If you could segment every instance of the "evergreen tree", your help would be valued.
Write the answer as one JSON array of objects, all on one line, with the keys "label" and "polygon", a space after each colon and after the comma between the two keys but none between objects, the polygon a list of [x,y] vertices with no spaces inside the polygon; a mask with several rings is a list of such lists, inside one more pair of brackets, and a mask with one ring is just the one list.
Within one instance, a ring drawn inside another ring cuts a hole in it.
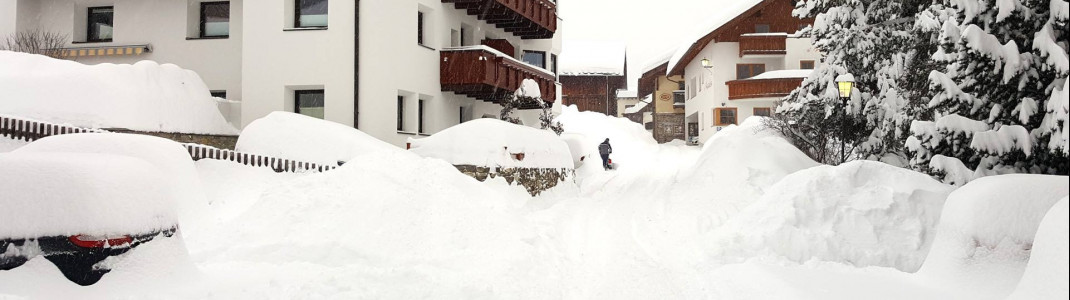
[{"label": "evergreen tree", "polygon": [[944,0],[942,5],[935,5],[925,14],[940,22],[940,45],[933,57],[936,62],[946,64],[946,69],[929,73],[931,100],[927,105],[933,117],[930,121],[920,120],[913,123],[907,143],[911,151],[911,165],[916,169],[928,172],[951,183],[963,184],[977,177],[1005,173],[1037,173],[1066,175],[1069,171],[1066,146],[1067,39],[1066,21],[1068,13],[1067,0]]}]

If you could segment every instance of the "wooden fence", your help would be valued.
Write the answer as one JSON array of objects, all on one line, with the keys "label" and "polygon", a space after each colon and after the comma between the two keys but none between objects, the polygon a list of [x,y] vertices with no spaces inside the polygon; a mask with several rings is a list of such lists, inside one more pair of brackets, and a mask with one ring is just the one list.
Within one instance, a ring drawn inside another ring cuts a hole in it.
[{"label": "wooden fence", "polygon": [[[337,166],[326,165],[245,153],[198,144],[184,143],[180,145],[185,147],[193,160],[210,159],[236,162],[247,166],[271,168],[276,172],[322,172],[332,170]],[[106,130],[94,129],[27,120],[12,117],[0,116],[0,137],[6,137],[17,140],[31,142],[46,137],[56,135],[82,133],[106,133]]]}]

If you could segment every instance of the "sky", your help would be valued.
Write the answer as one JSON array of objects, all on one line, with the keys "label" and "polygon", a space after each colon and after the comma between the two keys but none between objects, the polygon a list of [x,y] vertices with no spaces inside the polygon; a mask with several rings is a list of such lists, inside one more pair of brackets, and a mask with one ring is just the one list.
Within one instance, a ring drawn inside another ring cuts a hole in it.
[{"label": "sky", "polygon": [[559,15],[562,19],[562,32],[566,47],[569,40],[604,41],[625,42],[628,46],[628,61],[629,89],[636,89],[636,79],[641,75],[643,66],[665,53],[679,47],[686,37],[695,32],[704,19],[716,14],[718,8],[734,0],[558,0]]}]

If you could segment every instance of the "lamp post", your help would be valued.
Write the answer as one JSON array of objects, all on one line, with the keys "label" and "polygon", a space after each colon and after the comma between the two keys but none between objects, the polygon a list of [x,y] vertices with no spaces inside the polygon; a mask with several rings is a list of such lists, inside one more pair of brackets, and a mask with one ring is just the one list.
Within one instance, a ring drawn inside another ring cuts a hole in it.
[{"label": "lamp post", "polygon": [[837,84],[841,103],[841,110],[843,114],[841,121],[841,164],[846,161],[845,149],[846,141],[846,135],[847,103],[853,92],[855,80],[853,74],[847,73],[838,76],[835,80]]}]

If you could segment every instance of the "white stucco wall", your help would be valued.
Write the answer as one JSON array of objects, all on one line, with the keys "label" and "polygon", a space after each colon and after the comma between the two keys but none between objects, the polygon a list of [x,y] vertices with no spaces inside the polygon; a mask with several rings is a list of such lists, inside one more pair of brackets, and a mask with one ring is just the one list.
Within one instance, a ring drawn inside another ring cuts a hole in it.
[{"label": "white stucco wall", "polygon": [[18,6],[17,8],[18,0],[0,0],[0,41],[1,41],[16,32],[16,28],[17,20],[16,21]]},{"label": "white stucco wall", "polygon": [[[686,115],[689,122],[697,122],[699,126],[699,142],[703,143],[725,126],[714,126],[714,108],[726,107],[737,108],[739,122],[753,115],[753,109],[757,107],[774,107],[779,98],[766,98],[735,100],[729,100],[727,82],[736,80],[736,64],[765,64],[766,71],[787,70],[800,69],[800,60],[813,60],[819,65],[821,54],[812,49],[810,38],[788,38],[787,43],[787,51],[786,55],[739,56],[739,43],[731,42],[718,43],[711,41],[685,68],[685,79],[687,83],[687,89],[696,89],[697,94],[686,101]],[[707,70],[701,66],[701,61],[704,57],[709,59],[713,67]],[[698,79],[698,86],[692,85],[692,78]]]}]

